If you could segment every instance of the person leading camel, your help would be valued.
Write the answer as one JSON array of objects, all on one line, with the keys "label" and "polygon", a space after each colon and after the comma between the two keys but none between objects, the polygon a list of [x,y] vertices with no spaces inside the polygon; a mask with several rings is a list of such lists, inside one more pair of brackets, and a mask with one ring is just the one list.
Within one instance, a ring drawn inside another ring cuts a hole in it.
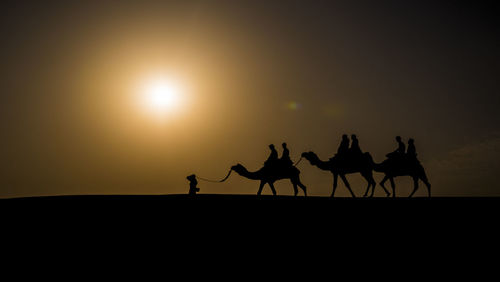
[{"label": "person leading camel", "polygon": [[190,182],[189,195],[196,195],[196,193],[200,191],[200,188],[196,187],[198,183],[196,179],[196,176],[197,175],[193,174],[186,177],[189,182]]}]

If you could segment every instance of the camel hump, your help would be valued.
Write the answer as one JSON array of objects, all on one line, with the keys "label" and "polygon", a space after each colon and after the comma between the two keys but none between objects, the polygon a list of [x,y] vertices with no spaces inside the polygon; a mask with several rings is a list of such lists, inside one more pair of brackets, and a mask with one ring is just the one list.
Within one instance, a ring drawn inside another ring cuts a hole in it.
[{"label": "camel hump", "polygon": [[368,161],[371,163],[373,163],[373,159],[370,153],[369,152],[365,152],[364,154],[363,152],[363,157]]}]

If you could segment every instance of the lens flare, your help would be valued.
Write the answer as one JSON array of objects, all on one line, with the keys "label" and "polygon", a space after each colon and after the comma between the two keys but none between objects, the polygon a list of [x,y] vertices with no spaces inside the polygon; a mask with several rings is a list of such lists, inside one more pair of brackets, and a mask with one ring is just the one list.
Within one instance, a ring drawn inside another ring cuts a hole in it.
[{"label": "lens flare", "polygon": [[287,108],[293,111],[297,110],[301,108],[301,104],[295,101],[291,101],[287,103]]}]

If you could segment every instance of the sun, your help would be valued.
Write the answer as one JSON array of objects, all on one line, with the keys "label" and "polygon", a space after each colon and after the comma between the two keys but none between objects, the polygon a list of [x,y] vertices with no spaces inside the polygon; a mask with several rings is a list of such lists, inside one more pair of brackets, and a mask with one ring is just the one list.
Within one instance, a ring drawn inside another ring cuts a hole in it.
[{"label": "sun", "polygon": [[159,78],[149,79],[143,83],[140,95],[142,104],[143,104],[145,110],[153,114],[163,116],[179,111],[181,109],[183,100],[183,90],[180,84],[173,80],[161,77]]}]

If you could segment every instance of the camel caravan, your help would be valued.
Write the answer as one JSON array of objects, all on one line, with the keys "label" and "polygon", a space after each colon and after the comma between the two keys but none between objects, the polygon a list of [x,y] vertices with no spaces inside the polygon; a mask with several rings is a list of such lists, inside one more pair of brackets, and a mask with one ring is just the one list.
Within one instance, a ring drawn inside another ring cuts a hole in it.
[{"label": "camel caravan", "polygon": [[[294,165],[290,158],[290,153],[286,143],[282,143],[283,151],[280,159],[274,145],[269,145],[271,152],[263,167],[257,171],[250,172],[243,165],[239,164],[232,166],[227,176],[222,180],[216,181],[200,178],[207,181],[216,182],[224,182],[233,171],[246,178],[253,180],[259,180],[260,184],[257,195],[261,195],[264,186],[268,183],[273,195],[277,195],[274,183],[278,180],[289,179],[293,186],[295,196],[299,194],[298,186],[302,189],[304,196],[308,196],[306,187],[300,180],[300,172],[296,165],[304,158],[308,160],[310,164],[333,174],[333,189],[330,197],[334,197],[338,182],[338,177],[340,177],[351,195],[355,196],[346,177],[347,174],[359,173],[366,180],[368,185],[363,197],[373,197],[376,185],[373,175],[373,171],[386,174],[380,184],[387,197],[391,196],[396,197],[394,178],[400,176],[410,176],[414,183],[414,188],[409,197],[413,196],[418,189],[420,180],[426,185],[429,198],[431,194],[431,185],[428,180],[424,169],[417,157],[414,139],[409,139],[407,149],[400,136],[395,137],[398,145],[396,150],[386,155],[387,159],[380,163],[375,163],[370,153],[361,151],[356,135],[351,135],[351,140],[344,134],[336,154],[328,160],[322,160],[312,151],[302,153],[300,160]],[[200,190],[196,186],[196,176],[193,174],[188,177],[190,184],[190,195],[196,194]],[[384,186],[388,179],[391,183],[392,193]]]}]

